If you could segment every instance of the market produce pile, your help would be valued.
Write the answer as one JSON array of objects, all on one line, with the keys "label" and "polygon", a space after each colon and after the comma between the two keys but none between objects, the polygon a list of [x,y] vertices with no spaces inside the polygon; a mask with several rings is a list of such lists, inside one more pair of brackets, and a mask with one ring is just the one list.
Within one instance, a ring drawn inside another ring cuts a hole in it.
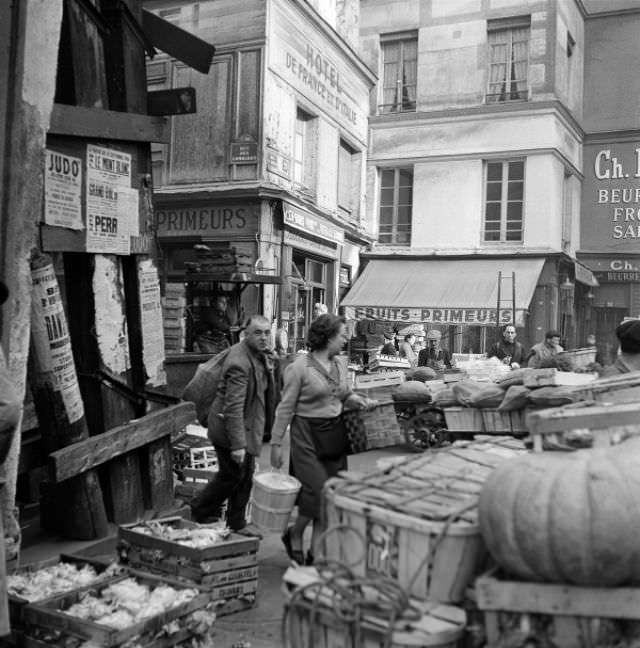
[{"label": "market produce pile", "polygon": [[126,579],[113,583],[103,589],[98,596],[88,591],[80,594],[80,600],[69,608],[61,611],[68,615],[91,621],[97,624],[119,629],[127,628],[149,617],[161,614],[192,600],[199,594],[198,590],[193,588],[176,589],[167,585],[159,585],[153,589],[146,585],[139,583],[133,578]]},{"label": "market produce pile", "polygon": [[29,602],[38,601],[63,592],[90,585],[113,576],[121,571],[121,567],[115,564],[110,565],[105,571],[98,573],[94,567],[88,564],[81,564],[60,562],[60,563],[34,571],[7,575],[7,594],[19,597]]},{"label": "market produce pile", "polygon": [[162,524],[151,521],[145,524],[136,526],[129,529],[133,532],[156,537],[190,547],[199,549],[211,546],[222,542],[228,537],[231,532],[229,528],[223,523],[219,523],[208,525],[196,525],[192,527],[176,527],[166,524]]}]

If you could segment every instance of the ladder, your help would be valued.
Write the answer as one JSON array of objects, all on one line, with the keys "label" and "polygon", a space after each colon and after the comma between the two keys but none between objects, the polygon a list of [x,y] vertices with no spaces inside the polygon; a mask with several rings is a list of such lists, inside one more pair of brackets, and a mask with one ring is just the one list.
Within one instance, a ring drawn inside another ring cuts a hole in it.
[{"label": "ladder", "polygon": [[[516,325],[516,295],[515,272],[511,272],[510,274],[499,271],[498,275],[497,298],[497,304],[496,325],[499,332],[502,327],[500,316],[501,307],[505,304],[510,304],[512,315],[512,321],[514,328]],[[507,282],[511,281],[511,300],[507,297],[503,297],[503,282]],[[500,339],[499,335],[497,339]]]}]

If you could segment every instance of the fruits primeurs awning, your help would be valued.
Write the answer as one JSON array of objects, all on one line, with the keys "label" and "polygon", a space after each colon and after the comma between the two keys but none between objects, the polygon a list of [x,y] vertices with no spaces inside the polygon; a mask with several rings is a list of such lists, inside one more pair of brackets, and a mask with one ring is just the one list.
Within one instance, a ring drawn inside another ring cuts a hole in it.
[{"label": "fruits primeurs awning", "polygon": [[[436,259],[425,260],[405,259],[374,259],[369,262],[341,303],[348,319],[372,319],[393,322],[420,322],[438,324],[459,324],[487,326],[512,322],[512,273],[515,273],[515,299],[516,325],[523,326],[545,259],[529,258],[525,259]],[[497,312],[499,273],[503,276],[500,298],[500,313]]]}]

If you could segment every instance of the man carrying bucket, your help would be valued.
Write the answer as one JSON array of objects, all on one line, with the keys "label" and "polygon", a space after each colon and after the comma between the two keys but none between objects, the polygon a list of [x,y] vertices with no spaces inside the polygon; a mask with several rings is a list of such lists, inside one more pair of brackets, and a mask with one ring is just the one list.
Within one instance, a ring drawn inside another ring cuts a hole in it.
[{"label": "man carrying bucket", "polygon": [[208,420],[208,435],[216,451],[218,462],[218,471],[210,482],[193,501],[191,507],[193,520],[200,522],[220,518],[222,506],[227,500],[226,522],[230,529],[244,535],[261,536],[258,531],[246,523],[245,512],[250,496],[256,457],[260,455],[265,430],[270,431],[274,413],[280,397],[278,362],[271,349],[271,325],[268,319],[260,315],[254,315],[248,319],[243,340],[231,347],[224,361],[217,393],[209,411]]}]

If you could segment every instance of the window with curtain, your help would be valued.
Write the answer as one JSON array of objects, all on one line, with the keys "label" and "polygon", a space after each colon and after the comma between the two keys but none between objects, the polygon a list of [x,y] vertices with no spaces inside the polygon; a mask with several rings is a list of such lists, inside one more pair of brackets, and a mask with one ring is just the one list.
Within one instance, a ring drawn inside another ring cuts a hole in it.
[{"label": "window with curtain", "polygon": [[528,100],[528,69],[530,26],[530,16],[525,19],[516,23],[506,23],[502,21],[490,21],[488,27],[489,63],[489,77],[487,97],[488,103],[524,100]]},{"label": "window with curtain", "polygon": [[298,107],[296,114],[296,119],[294,133],[293,154],[292,159],[293,179],[297,186],[312,190],[316,187],[314,182],[316,150],[315,136],[316,118]]},{"label": "window with curtain", "polygon": [[380,180],[380,204],[378,241],[382,244],[405,246],[409,246],[411,242],[413,183],[413,169],[385,169],[381,171]]},{"label": "window with curtain", "polygon": [[524,175],[524,160],[515,161],[492,161],[486,163],[486,190],[483,240],[486,242],[521,242],[523,235]]},{"label": "window with curtain", "polygon": [[417,35],[405,38],[387,37],[381,42],[382,58],[382,102],[379,107],[379,113],[387,113],[411,111],[416,111],[417,69],[417,48],[418,42]]}]

